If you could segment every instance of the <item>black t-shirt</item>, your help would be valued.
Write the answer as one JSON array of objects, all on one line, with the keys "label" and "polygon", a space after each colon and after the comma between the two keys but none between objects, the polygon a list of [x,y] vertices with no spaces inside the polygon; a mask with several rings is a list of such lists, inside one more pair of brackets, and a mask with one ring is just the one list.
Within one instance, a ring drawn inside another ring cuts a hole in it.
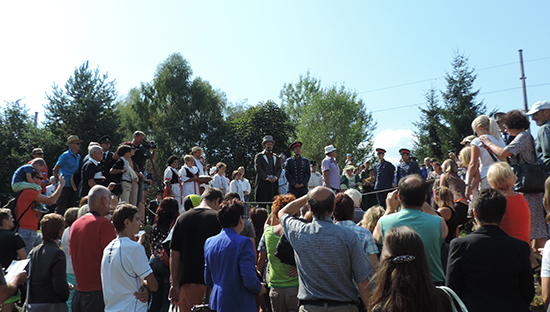
[{"label": "black t-shirt", "polygon": [[[89,158],[82,166],[81,173],[82,171],[82,186],[80,196],[83,197],[87,195],[91,187],[89,186],[88,181],[90,179],[94,179],[94,178],[95,174],[102,171],[100,167],[101,166],[95,165]],[[100,184],[104,181],[101,179],[95,179],[95,183]]]},{"label": "black t-shirt", "polygon": [[217,219],[217,211],[209,208],[195,208],[186,212],[179,216],[175,224],[171,245],[171,249],[180,252],[180,268],[181,272],[180,283],[182,285],[187,283],[204,284],[204,244],[207,239],[220,233],[222,228]]},{"label": "black t-shirt", "polygon": [[139,167],[140,168],[144,168],[146,159],[145,155],[147,151],[147,149],[141,145],[140,146],[136,146],[134,145],[135,149],[136,147],[135,152],[133,157],[132,155],[132,159]]},{"label": "black t-shirt", "polygon": [[7,268],[13,260],[17,259],[17,250],[25,247],[26,246],[21,236],[17,233],[4,229],[0,229],[0,264],[3,268]]}]

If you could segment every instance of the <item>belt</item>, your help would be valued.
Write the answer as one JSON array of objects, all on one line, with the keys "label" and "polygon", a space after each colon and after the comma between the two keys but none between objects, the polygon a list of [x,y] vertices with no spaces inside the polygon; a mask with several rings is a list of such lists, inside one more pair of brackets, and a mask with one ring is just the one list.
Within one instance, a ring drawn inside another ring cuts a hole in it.
[{"label": "belt", "polygon": [[121,180],[121,182],[133,183],[131,182],[133,181],[125,180]]},{"label": "belt", "polygon": [[352,301],[346,302],[331,300],[327,300],[323,299],[321,300],[300,300],[300,305],[306,305],[321,306],[325,306],[325,304],[329,307],[333,307],[351,305],[357,306],[357,303],[356,303]]}]

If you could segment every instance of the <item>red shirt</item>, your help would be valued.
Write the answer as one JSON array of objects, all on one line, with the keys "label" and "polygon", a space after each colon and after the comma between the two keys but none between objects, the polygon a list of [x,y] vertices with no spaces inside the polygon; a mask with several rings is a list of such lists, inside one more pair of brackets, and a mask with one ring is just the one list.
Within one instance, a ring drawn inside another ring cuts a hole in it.
[{"label": "red shirt", "polygon": [[21,194],[17,200],[16,209],[17,216],[16,219],[18,219],[29,206],[31,206],[28,210],[19,221],[20,228],[37,231],[38,227],[38,220],[34,209],[35,203],[34,205],[35,198],[41,193],[32,189],[24,189]]},{"label": "red shirt", "polygon": [[77,283],[76,287],[79,291],[86,292],[97,291],[102,290],[100,267],[104,249],[112,240],[116,238],[116,233],[113,225],[107,218],[88,213],[75,221],[71,227],[69,239],[69,246],[75,278]]},{"label": "red shirt", "polygon": [[511,236],[524,241],[530,244],[530,234],[531,228],[529,207],[523,195],[519,194],[511,197],[507,196],[507,203],[506,212],[500,225],[501,229]]}]

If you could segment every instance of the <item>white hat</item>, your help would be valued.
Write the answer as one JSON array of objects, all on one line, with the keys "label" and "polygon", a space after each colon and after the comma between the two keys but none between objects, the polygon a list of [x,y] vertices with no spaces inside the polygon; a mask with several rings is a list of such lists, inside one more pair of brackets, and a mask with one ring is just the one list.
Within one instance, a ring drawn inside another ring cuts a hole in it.
[{"label": "white hat", "polygon": [[331,152],[336,150],[336,149],[333,145],[329,145],[329,146],[324,147],[325,153],[326,154],[330,153]]},{"label": "white hat", "polygon": [[525,114],[528,115],[532,115],[536,113],[541,110],[546,109],[550,109],[550,102],[546,101],[539,101],[535,103],[534,103],[531,109]]}]

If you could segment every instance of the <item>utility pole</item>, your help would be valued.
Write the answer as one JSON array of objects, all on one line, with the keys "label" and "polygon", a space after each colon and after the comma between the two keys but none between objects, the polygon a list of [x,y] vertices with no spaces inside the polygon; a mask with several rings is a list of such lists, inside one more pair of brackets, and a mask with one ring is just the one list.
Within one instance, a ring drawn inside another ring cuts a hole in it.
[{"label": "utility pole", "polygon": [[519,56],[521,75],[520,79],[522,82],[523,99],[524,105],[524,109],[526,113],[529,110],[528,105],[526,90],[526,86],[525,81],[526,78],[524,74],[524,69],[523,58],[522,49],[519,49]]}]

